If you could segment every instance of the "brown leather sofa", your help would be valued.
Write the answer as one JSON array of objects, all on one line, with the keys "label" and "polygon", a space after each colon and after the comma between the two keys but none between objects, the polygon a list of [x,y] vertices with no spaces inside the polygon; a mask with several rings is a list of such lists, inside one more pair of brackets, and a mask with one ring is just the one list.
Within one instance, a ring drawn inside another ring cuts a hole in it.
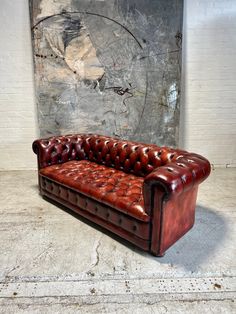
[{"label": "brown leather sofa", "polygon": [[61,204],[121,237],[131,242],[146,251],[158,256],[162,256],[166,250],[189,230],[194,225],[195,209],[198,186],[210,174],[210,164],[206,159],[199,155],[181,150],[164,147],[159,147],[155,145],[132,142],[104,136],[88,134],[60,136],[36,140],[33,144],[33,150],[38,156],[39,189],[42,196]]}]

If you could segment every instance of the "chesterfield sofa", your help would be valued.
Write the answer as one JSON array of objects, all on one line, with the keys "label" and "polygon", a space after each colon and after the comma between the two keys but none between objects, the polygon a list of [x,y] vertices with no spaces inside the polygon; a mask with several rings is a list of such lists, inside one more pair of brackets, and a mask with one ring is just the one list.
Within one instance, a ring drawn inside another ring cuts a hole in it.
[{"label": "chesterfield sofa", "polygon": [[149,144],[138,143],[105,136],[88,134],[79,134],[75,135],[57,136],[34,141],[33,150],[38,159],[38,174],[40,194],[45,198],[72,210],[84,217],[156,256],[163,256],[166,250],[187,232],[194,225],[195,210],[198,186],[210,174],[210,164],[205,158],[199,155],[181,150]]}]

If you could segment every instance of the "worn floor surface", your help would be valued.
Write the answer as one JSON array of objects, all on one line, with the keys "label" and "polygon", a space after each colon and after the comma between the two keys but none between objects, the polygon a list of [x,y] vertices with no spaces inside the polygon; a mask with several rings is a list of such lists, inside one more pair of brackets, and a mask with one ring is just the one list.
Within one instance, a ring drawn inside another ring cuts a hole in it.
[{"label": "worn floor surface", "polygon": [[47,202],[38,195],[37,186],[37,174],[33,171],[0,172],[0,313],[143,313],[223,313],[231,313],[236,312],[235,300],[236,282],[236,169],[218,169],[213,171],[209,179],[201,185],[199,193],[195,227],[172,247],[163,258],[156,258],[107,234]]}]

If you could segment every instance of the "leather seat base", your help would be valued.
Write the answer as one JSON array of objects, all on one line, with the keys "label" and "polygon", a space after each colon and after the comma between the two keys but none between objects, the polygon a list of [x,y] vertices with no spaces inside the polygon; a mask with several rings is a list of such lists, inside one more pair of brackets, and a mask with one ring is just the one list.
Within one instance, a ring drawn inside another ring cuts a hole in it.
[{"label": "leather seat base", "polygon": [[49,166],[40,170],[40,174],[44,176],[71,188],[91,198],[114,208],[121,212],[131,216],[139,220],[147,222],[150,221],[150,216],[144,211],[143,188],[143,178],[112,168],[86,160],[74,160],[65,163]]},{"label": "leather seat base", "polygon": [[122,213],[111,207],[96,201],[68,187],[62,185],[50,179],[40,175],[39,179],[41,190],[41,194],[71,209],[77,213],[90,220],[123,237],[125,232],[125,238],[131,242],[146,250],[149,250],[149,244],[150,224],[139,220],[135,220],[134,218]]}]

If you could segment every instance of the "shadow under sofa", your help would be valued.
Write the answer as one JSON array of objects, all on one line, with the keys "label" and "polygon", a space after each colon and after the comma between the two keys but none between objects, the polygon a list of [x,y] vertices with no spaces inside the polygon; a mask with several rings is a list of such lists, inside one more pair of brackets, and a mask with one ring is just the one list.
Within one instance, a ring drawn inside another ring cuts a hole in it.
[{"label": "shadow under sofa", "polygon": [[210,173],[210,164],[205,158],[199,155],[181,150],[149,144],[127,141],[106,136],[89,134],[74,134],[76,135],[56,136],[45,139],[39,139],[33,142],[33,151],[37,154],[38,164],[39,189],[41,195],[72,210],[91,221],[103,227],[134,244],[144,250],[148,251],[157,256],[163,256],[166,250],[188,231],[193,226],[194,222],[198,185],[207,178]]}]

